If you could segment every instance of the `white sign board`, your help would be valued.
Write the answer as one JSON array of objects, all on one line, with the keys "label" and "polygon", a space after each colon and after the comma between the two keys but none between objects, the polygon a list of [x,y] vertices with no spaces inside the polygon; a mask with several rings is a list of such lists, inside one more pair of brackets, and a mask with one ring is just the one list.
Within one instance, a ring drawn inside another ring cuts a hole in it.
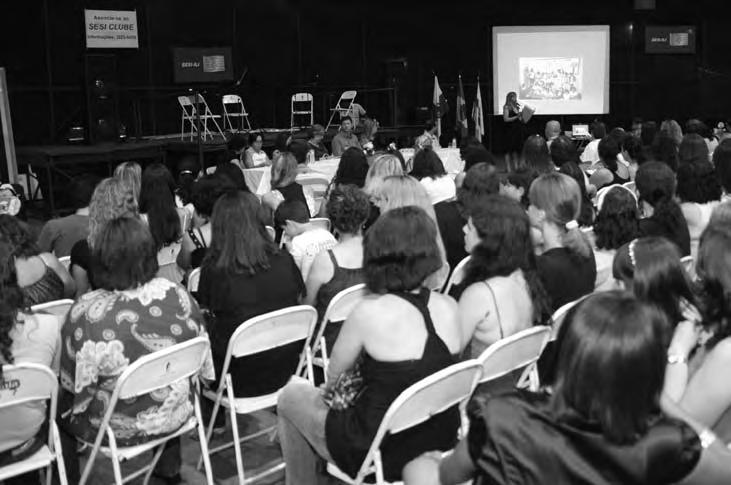
[{"label": "white sign board", "polygon": [[85,10],[85,20],[86,42],[87,48],[139,48],[136,11],[88,10]]}]

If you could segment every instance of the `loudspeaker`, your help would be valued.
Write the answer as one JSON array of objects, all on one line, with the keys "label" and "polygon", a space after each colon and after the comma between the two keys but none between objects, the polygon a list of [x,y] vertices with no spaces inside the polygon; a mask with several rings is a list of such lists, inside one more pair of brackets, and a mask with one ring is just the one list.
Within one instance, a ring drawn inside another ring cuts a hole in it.
[{"label": "loudspeaker", "polygon": [[85,82],[87,105],[89,143],[94,143],[117,140],[119,133],[118,100],[117,60],[115,55],[107,54],[88,54],[85,59]]},{"label": "loudspeaker", "polygon": [[396,87],[402,84],[406,76],[408,68],[408,58],[392,58],[384,61],[385,67],[386,85],[390,87]]}]

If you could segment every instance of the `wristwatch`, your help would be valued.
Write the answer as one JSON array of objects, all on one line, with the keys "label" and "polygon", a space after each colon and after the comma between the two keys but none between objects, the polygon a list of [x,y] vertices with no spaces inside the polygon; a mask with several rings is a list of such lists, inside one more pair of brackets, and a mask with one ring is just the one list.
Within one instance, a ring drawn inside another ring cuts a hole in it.
[{"label": "wristwatch", "polygon": [[667,359],[667,363],[670,364],[687,364],[688,360],[687,356],[682,354],[673,352],[671,351],[672,352],[668,352]]}]

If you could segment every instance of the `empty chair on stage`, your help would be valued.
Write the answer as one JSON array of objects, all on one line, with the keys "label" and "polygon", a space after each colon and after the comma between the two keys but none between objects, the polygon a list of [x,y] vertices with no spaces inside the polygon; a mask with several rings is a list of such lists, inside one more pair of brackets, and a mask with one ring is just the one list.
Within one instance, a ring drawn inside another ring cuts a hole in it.
[{"label": "empty chair on stage", "polygon": [[[188,123],[190,128],[189,133],[189,139],[193,141],[193,136],[197,133],[198,119],[199,118],[201,129],[201,139],[206,140],[209,136],[213,138],[214,134],[209,127],[209,119],[217,132],[223,137],[223,133],[217,121],[222,115],[214,115],[202,95],[198,94],[196,103],[196,95],[186,96],[179,96],[178,99],[181,109],[181,139],[183,139],[185,134],[185,124]],[[197,109],[200,114],[198,117]]]},{"label": "empty chair on stage", "polygon": [[[251,130],[248,114],[243,103],[242,99],[239,95],[231,94],[222,96],[222,102],[224,117],[224,130],[229,129],[233,132],[236,131]],[[237,120],[236,127],[234,128],[233,120]]]}]

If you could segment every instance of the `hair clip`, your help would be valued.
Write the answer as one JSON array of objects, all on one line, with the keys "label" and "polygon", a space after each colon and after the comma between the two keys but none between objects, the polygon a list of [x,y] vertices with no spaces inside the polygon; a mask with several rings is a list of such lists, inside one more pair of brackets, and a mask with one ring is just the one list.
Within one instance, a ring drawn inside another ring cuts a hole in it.
[{"label": "hair clip", "polygon": [[565,225],[566,230],[568,231],[579,228],[579,225],[577,221],[576,220],[572,220],[568,222]]},{"label": "hair clip", "polygon": [[633,239],[635,240],[631,241],[628,247],[629,256],[633,269],[637,267],[636,266],[635,246],[637,242],[637,239]]}]

